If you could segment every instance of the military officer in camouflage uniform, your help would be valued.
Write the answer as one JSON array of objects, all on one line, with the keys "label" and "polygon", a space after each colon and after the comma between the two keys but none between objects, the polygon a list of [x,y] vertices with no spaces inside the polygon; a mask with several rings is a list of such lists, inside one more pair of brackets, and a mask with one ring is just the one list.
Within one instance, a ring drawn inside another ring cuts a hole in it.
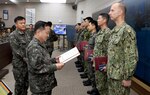
[{"label": "military officer in camouflage uniform", "polygon": [[81,43],[79,42],[83,41],[84,37],[83,34],[84,34],[83,30],[85,29],[84,22],[85,21],[81,22],[81,26],[80,24],[81,28],[81,29],[79,33],[80,33],[78,36],[77,43],[75,44]]},{"label": "military officer in camouflage uniform", "polygon": [[88,30],[90,33],[90,37],[88,41],[88,49],[94,49],[95,43],[95,39],[97,32],[98,24],[97,26],[97,21],[93,20],[89,23],[89,24],[87,28],[88,28]]},{"label": "military officer in camouflage uniform", "polygon": [[87,28],[89,24],[93,19],[90,17],[85,17],[87,18],[83,19],[84,20],[81,24],[82,30],[80,31],[82,31],[79,37],[79,38],[78,42],[85,41],[86,40],[87,42],[90,37],[90,33]]},{"label": "military officer in camouflage uniform", "polygon": [[79,37],[81,33],[81,23],[77,23],[75,26],[76,33],[75,44],[76,45],[79,39]]},{"label": "military officer in camouflage uniform", "polygon": [[86,17],[87,18],[83,19],[83,22],[81,24],[82,30],[80,31],[82,31],[79,37],[78,43],[79,42],[84,41],[88,41],[88,40],[90,37],[90,33],[87,28],[89,24],[93,19],[90,17]]},{"label": "military officer in camouflage uniform", "polygon": [[35,25],[34,33],[34,37],[33,38],[29,44],[27,48],[28,67],[29,77],[30,91],[31,89],[32,95],[51,95],[52,91],[52,90],[57,84],[54,74],[54,71],[62,69],[62,67],[65,65],[62,63],[58,63],[59,61],[55,59],[57,58],[51,59],[50,58],[49,52],[48,52],[44,42],[46,41],[49,35],[50,29],[49,25],[47,25],[47,23],[43,21],[38,21]]},{"label": "military officer in camouflage uniform", "polygon": [[52,26],[52,22],[48,22],[48,24],[50,27],[50,31],[49,36],[46,42],[45,41],[46,47],[47,48],[51,58],[52,54],[52,53],[54,49],[54,41],[57,41],[58,39],[57,35],[55,33],[51,28]]},{"label": "military officer in camouflage uniform", "polygon": [[[94,57],[100,57],[107,56],[107,51],[108,45],[110,34],[110,30],[107,25],[109,20],[109,15],[106,13],[101,13],[99,16],[97,22],[98,20],[98,25],[101,29],[98,33],[95,40],[94,55]],[[100,94],[101,95],[108,95],[108,91],[107,80],[107,75],[105,71],[95,70],[95,79],[97,88]]]},{"label": "military officer in camouflage uniform", "polygon": [[26,60],[26,48],[29,43],[31,39],[30,37],[26,31],[26,25],[25,18],[21,16],[19,16],[14,19],[14,20],[16,28],[16,30],[15,30],[11,33],[9,37],[10,37],[10,43],[12,50],[13,58],[12,62],[13,68],[13,73],[15,81],[15,88],[14,95],[27,95],[28,83],[28,75],[27,64],[25,58]]},{"label": "military officer in camouflage uniform", "polygon": [[34,33],[33,35],[34,28],[33,24],[30,24],[29,27],[28,32],[31,37],[32,39],[33,37]]},{"label": "military officer in camouflage uniform", "polygon": [[[85,17],[87,18],[83,19],[84,20],[82,24],[83,27],[84,25],[84,29],[83,29],[81,34],[80,35],[79,40],[81,36],[82,40],[80,41],[87,41],[88,42],[90,37],[90,33],[87,28],[89,24],[93,19],[90,17]],[[82,50],[81,55],[82,55],[81,59],[82,57],[83,68],[78,69],[78,71],[84,71],[84,74],[81,74],[81,78],[86,78],[87,77],[86,72],[87,74],[87,62],[84,62],[83,57],[84,59],[84,53]],[[89,80],[85,80],[87,81],[83,81],[83,85],[84,83],[86,87],[86,84],[89,84],[90,83]]]},{"label": "military officer in camouflage uniform", "polygon": [[135,32],[132,28],[132,27],[128,25],[125,21],[125,16],[126,10],[125,5],[124,5],[121,3],[114,3],[111,7],[109,14],[111,19],[116,23],[116,26],[113,28],[108,46],[108,63],[107,67],[108,83],[108,91],[109,95],[130,95],[130,93],[131,79],[134,73],[138,59],[137,47],[136,42],[136,36]]},{"label": "military officer in camouflage uniform", "polygon": [[[89,37],[90,37],[90,34],[88,35],[88,33],[90,33],[90,32],[88,32],[87,27],[90,21],[91,22],[93,20],[91,17],[86,17],[85,19],[83,19],[83,22],[81,23],[81,27],[82,28],[80,32],[81,32],[79,36],[79,38],[77,42],[77,46],[79,46],[79,45],[81,41],[88,41]],[[80,51],[80,56],[78,57],[80,61],[80,62],[83,62],[83,51]],[[79,64],[79,65],[76,65],[78,67],[78,66],[81,66],[81,68],[79,69],[79,71],[85,71],[83,70],[84,67],[83,66],[84,66],[84,64],[81,65]],[[87,33],[85,37],[85,33]],[[88,33],[87,32],[88,32]]]},{"label": "military officer in camouflage uniform", "polygon": [[[88,46],[84,48],[86,48],[88,50],[93,50],[95,45],[95,38],[97,34],[97,30],[98,26],[97,21],[93,20],[89,23],[88,28],[89,33],[90,31],[90,37],[88,42]],[[95,79],[94,71],[93,67],[92,63],[93,65],[93,61],[88,59],[92,59],[88,57],[92,57],[93,54],[92,54],[88,56],[87,65],[87,72],[88,78],[90,81],[92,85],[92,88],[95,89],[96,88]],[[91,91],[87,91],[88,94],[91,94],[89,92]],[[85,83],[84,85],[86,85]]]},{"label": "military officer in camouflage uniform", "polygon": [[90,37],[90,33],[91,34],[88,30],[87,28],[90,22],[93,21],[93,18],[89,17],[86,17],[84,20],[85,29],[84,32],[84,39],[82,40],[87,41],[88,41]]},{"label": "military officer in camouflage uniform", "polygon": [[[75,26],[76,34],[75,45],[78,49],[79,48],[79,44],[77,43],[81,42],[79,40],[80,35],[82,32],[82,30],[81,23],[77,23]],[[76,64],[80,64],[80,59],[78,55],[77,60],[75,63]]]}]

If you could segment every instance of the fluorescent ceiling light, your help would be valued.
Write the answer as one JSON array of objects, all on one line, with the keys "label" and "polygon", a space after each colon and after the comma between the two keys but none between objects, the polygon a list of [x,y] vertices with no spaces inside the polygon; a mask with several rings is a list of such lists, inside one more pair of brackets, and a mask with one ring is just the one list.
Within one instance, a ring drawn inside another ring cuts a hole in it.
[{"label": "fluorescent ceiling light", "polygon": [[14,3],[16,3],[18,1],[14,0],[8,0]]},{"label": "fluorescent ceiling light", "polygon": [[66,3],[66,0],[40,0],[40,2],[51,3]]},{"label": "fluorescent ceiling light", "polygon": [[8,1],[16,2],[16,0],[10,0]]}]

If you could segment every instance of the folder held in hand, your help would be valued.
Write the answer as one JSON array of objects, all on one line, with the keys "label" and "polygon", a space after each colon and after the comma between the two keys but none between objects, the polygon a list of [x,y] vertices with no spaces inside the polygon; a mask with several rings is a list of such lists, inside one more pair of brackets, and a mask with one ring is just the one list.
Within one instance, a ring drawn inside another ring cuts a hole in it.
[{"label": "folder held in hand", "polygon": [[99,70],[99,66],[103,64],[107,64],[107,56],[104,56],[100,57],[94,57],[94,60],[93,60],[95,63],[95,69],[98,70]]},{"label": "folder held in hand", "polygon": [[66,52],[61,55],[60,55],[59,59],[60,63],[65,63],[80,55],[79,51],[78,51],[77,47],[74,47],[74,48]]}]

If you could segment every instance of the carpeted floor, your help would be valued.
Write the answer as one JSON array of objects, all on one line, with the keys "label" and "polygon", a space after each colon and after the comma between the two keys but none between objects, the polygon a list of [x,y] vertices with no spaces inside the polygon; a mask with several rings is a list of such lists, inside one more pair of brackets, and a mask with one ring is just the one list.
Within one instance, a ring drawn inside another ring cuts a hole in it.
[{"label": "carpeted floor", "polygon": [[[70,62],[66,63],[63,69],[59,71],[56,71],[56,76],[58,84],[58,86],[53,89],[52,94],[53,95],[88,95],[86,91],[91,89],[91,86],[83,86],[83,82],[82,84],[83,79],[80,78],[80,74],[77,70],[77,67],[76,69],[74,62],[77,60],[75,59],[71,60]],[[13,92],[14,88],[14,80],[12,72],[12,66],[11,64],[4,68],[9,69],[9,73],[2,79],[8,86]],[[56,49],[53,53],[53,56],[57,56],[61,54],[62,53],[64,53],[57,50]],[[131,95],[139,95],[135,93],[136,92],[131,91]],[[28,91],[28,95],[31,95],[30,90]]]}]

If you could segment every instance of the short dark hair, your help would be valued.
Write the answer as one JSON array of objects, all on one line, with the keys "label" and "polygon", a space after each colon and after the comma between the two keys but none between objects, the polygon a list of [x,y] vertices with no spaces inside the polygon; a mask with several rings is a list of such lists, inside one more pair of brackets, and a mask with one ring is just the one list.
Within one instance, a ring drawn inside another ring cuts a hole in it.
[{"label": "short dark hair", "polygon": [[90,23],[93,25],[95,25],[96,31],[98,28],[98,24],[96,20],[92,20]]},{"label": "short dark hair", "polygon": [[106,19],[107,25],[110,18],[110,16],[106,13],[100,13],[99,16],[101,16]]},{"label": "short dark hair", "polygon": [[84,21],[87,20],[90,22],[94,19],[91,17],[87,17],[83,19]]},{"label": "short dark hair", "polygon": [[50,26],[52,26],[52,22],[50,21],[47,22],[48,26],[52,27]]},{"label": "short dark hair", "polygon": [[29,26],[32,25],[33,27],[33,24],[29,24]]},{"label": "short dark hair", "polygon": [[75,24],[80,26],[82,24],[80,23]]},{"label": "short dark hair", "polygon": [[39,21],[35,23],[34,30],[34,35],[38,29],[42,29],[42,31],[45,27],[46,26],[50,26],[46,23],[48,22],[40,21]]},{"label": "short dark hair", "polygon": [[21,16],[17,16],[14,20],[15,23],[20,20],[25,20],[25,18]]},{"label": "short dark hair", "polygon": [[77,23],[75,26],[79,25],[80,27],[81,23]]}]

